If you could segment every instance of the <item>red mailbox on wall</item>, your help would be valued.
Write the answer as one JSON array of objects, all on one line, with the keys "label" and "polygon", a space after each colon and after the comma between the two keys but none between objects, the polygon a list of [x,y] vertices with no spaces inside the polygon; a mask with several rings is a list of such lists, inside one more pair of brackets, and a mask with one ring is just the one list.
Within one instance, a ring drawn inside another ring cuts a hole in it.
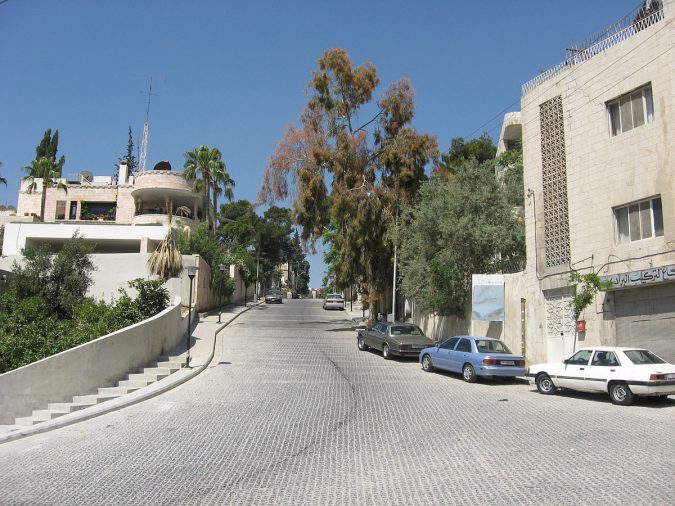
[{"label": "red mailbox on wall", "polygon": [[576,331],[579,333],[586,332],[586,321],[584,320],[578,320],[576,323]]}]

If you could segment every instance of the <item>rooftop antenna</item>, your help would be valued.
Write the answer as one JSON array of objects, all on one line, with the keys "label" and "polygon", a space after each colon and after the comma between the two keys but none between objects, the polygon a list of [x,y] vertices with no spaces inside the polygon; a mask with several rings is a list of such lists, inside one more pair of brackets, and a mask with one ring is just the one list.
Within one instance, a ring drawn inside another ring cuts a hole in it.
[{"label": "rooftop antenna", "polygon": [[146,113],[146,120],[144,124],[140,150],[139,163],[138,169],[141,173],[146,170],[147,151],[148,143],[149,121],[149,114],[150,110],[151,96],[158,94],[152,93],[152,77],[150,77],[150,83],[148,92],[141,91],[140,93],[148,94],[148,99]]}]

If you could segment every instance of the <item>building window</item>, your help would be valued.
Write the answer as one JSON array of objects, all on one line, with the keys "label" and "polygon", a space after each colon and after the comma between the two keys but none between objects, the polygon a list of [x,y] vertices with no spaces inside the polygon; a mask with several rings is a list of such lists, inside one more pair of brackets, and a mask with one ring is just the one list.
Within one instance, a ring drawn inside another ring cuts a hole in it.
[{"label": "building window", "polygon": [[651,84],[635,90],[607,103],[607,109],[609,114],[609,118],[611,135],[614,136],[653,121],[654,114],[653,107],[652,89]]},{"label": "building window", "polygon": [[664,236],[664,227],[661,197],[657,197],[614,209],[616,227],[617,243],[628,243],[654,237]]},{"label": "building window", "polygon": [[56,206],[55,220],[63,220],[65,219],[66,209],[66,201],[57,201]]},{"label": "building window", "polygon": [[75,220],[77,217],[77,205],[78,205],[77,201],[71,201],[70,204],[69,220]]}]

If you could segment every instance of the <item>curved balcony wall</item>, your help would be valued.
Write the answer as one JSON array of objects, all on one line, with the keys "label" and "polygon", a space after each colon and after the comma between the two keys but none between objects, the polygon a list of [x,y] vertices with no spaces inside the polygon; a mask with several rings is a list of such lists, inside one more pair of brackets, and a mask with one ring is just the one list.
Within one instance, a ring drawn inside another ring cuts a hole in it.
[{"label": "curved balcony wall", "polygon": [[131,195],[135,196],[142,193],[146,190],[158,190],[163,189],[184,191],[190,194],[194,194],[192,186],[184,177],[182,173],[171,171],[145,171],[134,174],[134,188]]},{"label": "curved balcony wall", "polygon": [[[138,214],[132,218],[132,225],[152,225],[159,224],[164,225],[168,224],[168,215],[164,214]],[[181,228],[187,226],[192,226],[200,222],[197,220],[193,220],[193,219],[180,216],[173,216],[173,228]]]}]

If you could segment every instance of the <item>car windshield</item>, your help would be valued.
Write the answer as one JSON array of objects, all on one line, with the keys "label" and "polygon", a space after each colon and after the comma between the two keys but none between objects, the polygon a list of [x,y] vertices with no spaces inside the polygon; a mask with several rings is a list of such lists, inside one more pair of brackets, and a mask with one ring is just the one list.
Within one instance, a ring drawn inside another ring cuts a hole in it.
[{"label": "car windshield", "polygon": [[500,341],[496,340],[475,340],[478,353],[498,353],[511,354],[511,352],[505,344]]},{"label": "car windshield", "polygon": [[401,325],[397,326],[393,326],[391,329],[391,335],[408,335],[423,336],[423,333],[419,327],[412,325]]},{"label": "car windshield", "polygon": [[340,295],[329,295],[328,294],[327,299],[332,299],[341,300],[342,298],[342,296]]},{"label": "car windshield", "polygon": [[651,352],[647,350],[629,350],[624,352],[624,353],[632,363],[636,365],[657,364],[662,364],[667,362]]},{"label": "car windshield", "polygon": [[269,292],[268,290],[268,295],[279,295],[281,292],[277,290],[270,290]]}]

